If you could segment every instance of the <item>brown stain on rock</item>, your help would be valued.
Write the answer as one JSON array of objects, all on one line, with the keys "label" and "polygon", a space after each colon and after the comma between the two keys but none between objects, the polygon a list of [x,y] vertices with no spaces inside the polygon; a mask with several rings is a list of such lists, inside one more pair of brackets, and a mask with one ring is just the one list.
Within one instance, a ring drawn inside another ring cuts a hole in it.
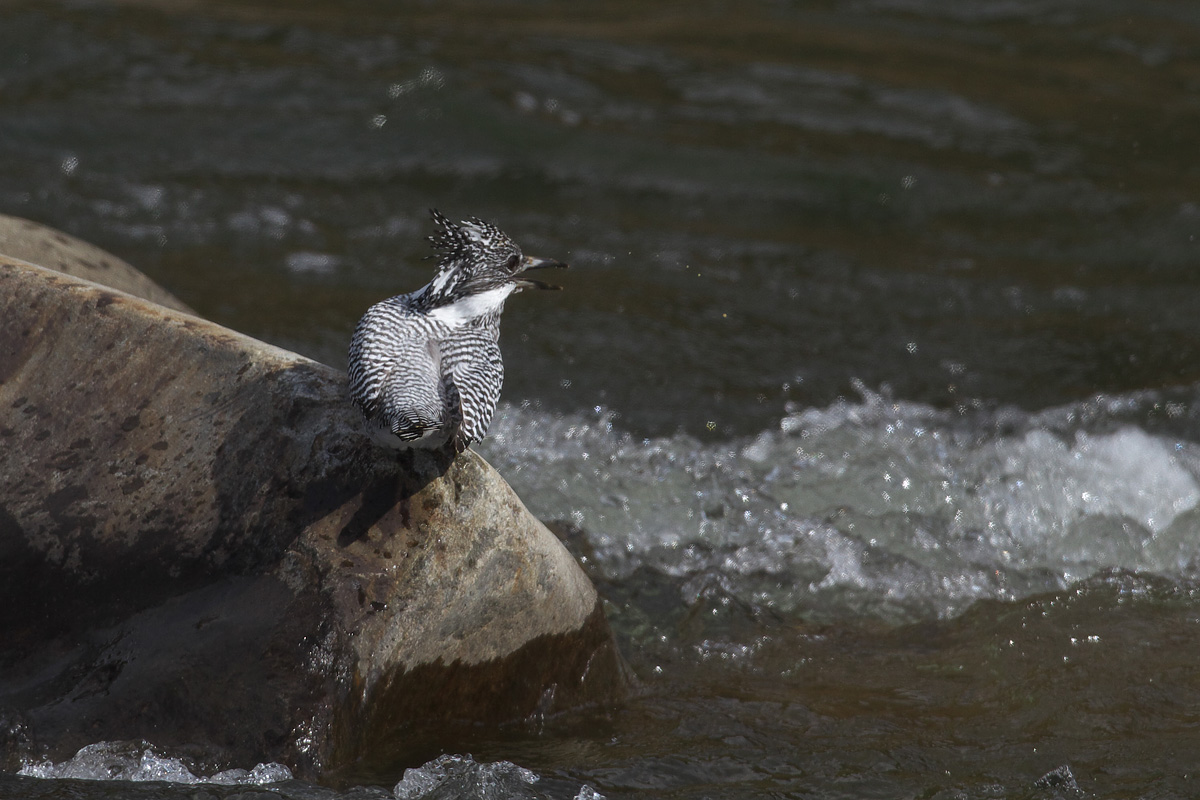
[{"label": "brown stain on rock", "polygon": [[[514,652],[475,665],[457,661],[394,667],[366,693],[352,696],[337,720],[329,766],[334,774],[400,764],[418,765],[441,752],[454,752],[463,725],[497,725],[559,714],[571,709],[614,703],[625,695],[632,678],[616,647],[599,601],[580,628],[569,633],[544,635],[532,638]],[[358,675],[354,684],[361,686],[367,682]]]}]

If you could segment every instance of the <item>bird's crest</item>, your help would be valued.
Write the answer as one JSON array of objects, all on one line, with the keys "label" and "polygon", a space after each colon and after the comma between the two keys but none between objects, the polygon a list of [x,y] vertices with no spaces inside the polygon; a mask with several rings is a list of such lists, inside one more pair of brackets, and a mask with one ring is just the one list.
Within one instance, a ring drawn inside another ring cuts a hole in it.
[{"label": "bird's crest", "polygon": [[522,254],[514,242],[497,227],[476,217],[455,223],[435,209],[431,209],[431,216],[440,229],[429,240],[437,252],[437,271],[430,285],[429,300],[441,301],[458,296],[472,286],[487,285],[497,277],[507,278],[511,271],[514,255],[518,260]]},{"label": "bird's crest", "polygon": [[516,250],[515,244],[497,226],[475,217],[456,224],[434,208],[430,212],[434,222],[442,228],[428,238],[437,252],[439,272],[455,262],[483,263],[494,260],[497,256]]}]

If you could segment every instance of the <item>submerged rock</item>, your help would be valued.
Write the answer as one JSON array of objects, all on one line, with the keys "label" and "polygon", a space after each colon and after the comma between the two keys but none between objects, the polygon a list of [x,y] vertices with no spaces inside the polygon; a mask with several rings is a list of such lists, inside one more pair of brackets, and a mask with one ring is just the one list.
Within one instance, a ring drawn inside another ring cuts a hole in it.
[{"label": "submerged rock", "polygon": [[486,462],[469,450],[455,460],[426,451],[396,455],[371,446],[346,398],[342,373],[203,320],[61,273],[0,256],[0,633],[0,712],[13,733],[0,741],[9,753],[61,759],[94,742],[129,738],[193,751],[214,762],[283,762],[305,777],[364,761],[422,759],[454,723],[496,723],[614,699],[624,689],[624,673],[595,590],[568,553]]}]

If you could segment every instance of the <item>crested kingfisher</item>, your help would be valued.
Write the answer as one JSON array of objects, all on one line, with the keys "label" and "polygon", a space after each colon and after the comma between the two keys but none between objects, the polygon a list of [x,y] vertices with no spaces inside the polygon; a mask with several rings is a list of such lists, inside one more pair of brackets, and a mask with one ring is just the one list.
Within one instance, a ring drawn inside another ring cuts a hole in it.
[{"label": "crested kingfisher", "polygon": [[458,453],[485,436],[498,401],[504,372],[499,342],[499,322],[506,298],[524,288],[557,289],[562,288],[523,276],[526,270],[568,266],[560,261],[525,256],[516,244],[494,225],[474,217],[456,224],[434,209],[430,214],[440,230],[429,238],[439,256],[435,276],[428,284],[411,293],[394,296],[371,306],[356,326],[349,346],[349,395],[364,414],[373,439],[392,449],[452,447]]}]

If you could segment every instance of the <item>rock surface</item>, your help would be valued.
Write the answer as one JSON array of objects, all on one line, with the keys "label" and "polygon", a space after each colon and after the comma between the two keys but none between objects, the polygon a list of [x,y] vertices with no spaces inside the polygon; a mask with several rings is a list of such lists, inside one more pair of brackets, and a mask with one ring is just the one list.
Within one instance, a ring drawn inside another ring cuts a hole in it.
[{"label": "rock surface", "polygon": [[126,262],[89,243],[57,230],[27,219],[0,214],[0,254],[98,283],[179,311],[192,313],[191,309],[173,295]]},{"label": "rock surface", "polygon": [[218,764],[281,761],[308,778],[366,761],[424,759],[448,724],[507,721],[615,699],[626,680],[595,590],[559,541],[531,515],[495,471],[471,451],[455,459],[423,452],[395,456],[370,445],[345,397],[342,373],[202,320],[90,282],[0,256],[0,636],[6,644],[0,652],[0,741],[10,762],[20,753],[61,758],[94,741],[143,738],[160,747],[185,747]]}]

